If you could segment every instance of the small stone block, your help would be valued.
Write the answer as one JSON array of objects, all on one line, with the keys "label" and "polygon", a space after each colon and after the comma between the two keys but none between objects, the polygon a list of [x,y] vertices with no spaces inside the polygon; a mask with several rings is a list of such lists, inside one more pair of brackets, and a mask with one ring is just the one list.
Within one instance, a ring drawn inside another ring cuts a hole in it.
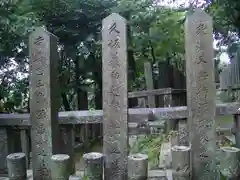
[{"label": "small stone block", "polygon": [[172,180],[190,180],[190,171],[174,171],[173,169],[172,174]]},{"label": "small stone block", "polygon": [[83,157],[85,165],[84,170],[84,176],[88,178],[90,180],[102,180],[103,178],[103,154],[101,153],[96,152],[92,152],[90,153],[84,154]]},{"label": "small stone block", "polygon": [[26,157],[24,153],[12,153],[14,154],[10,154],[7,156],[7,160],[8,174],[9,180],[26,180],[27,176],[26,159]]},{"label": "small stone block", "polygon": [[65,154],[56,154],[51,157],[52,163],[51,170],[51,174],[52,180],[68,180],[71,172],[70,172],[69,168],[70,162],[70,156]]},{"label": "small stone block", "polygon": [[167,175],[165,170],[149,170],[148,173],[148,179],[146,180],[167,180],[167,178],[168,180]]},{"label": "small stone block", "polygon": [[81,177],[77,176],[75,176],[71,175],[69,178],[69,180],[81,180]]},{"label": "small stone block", "polygon": [[133,154],[128,156],[128,179],[131,180],[143,180],[147,179],[148,175],[148,156],[144,154],[139,154],[139,153],[137,154]]}]

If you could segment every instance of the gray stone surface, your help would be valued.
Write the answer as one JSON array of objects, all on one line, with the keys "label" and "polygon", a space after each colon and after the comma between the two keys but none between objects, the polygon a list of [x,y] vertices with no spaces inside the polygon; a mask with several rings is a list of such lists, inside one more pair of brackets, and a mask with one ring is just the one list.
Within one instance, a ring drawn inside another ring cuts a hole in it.
[{"label": "gray stone surface", "polygon": [[103,178],[103,167],[104,161],[103,157],[104,157],[102,153],[95,152],[91,152],[83,155],[84,163],[85,167],[84,168],[84,176],[88,178],[90,180],[102,180]]},{"label": "gray stone surface", "polygon": [[27,176],[26,159],[26,157],[24,153],[12,153],[14,154],[9,154],[7,157],[7,158],[8,176],[10,180],[26,180]]},{"label": "gray stone surface", "polygon": [[6,157],[8,154],[7,138],[7,130],[6,128],[2,128],[1,126],[0,131],[0,173],[3,174],[4,172],[4,175],[7,171],[7,164]]},{"label": "gray stone surface", "polygon": [[74,129],[73,125],[65,125],[60,127],[61,143],[60,149],[61,147],[61,153],[64,154],[68,154],[70,157],[70,161],[69,170],[72,175],[75,171],[75,163],[74,159],[75,139],[75,132],[74,134],[75,129]]},{"label": "gray stone surface", "polygon": [[148,176],[148,156],[145,154],[130,154],[128,157],[128,180],[146,180]]},{"label": "gray stone surface", "polygon": [[[153,90],[154,88],[152,73],[152,67],[150,62],[145,62],[144,65],[144,71],[146,84],[147,90]],[[148,97],[147,95],[148,107],[153,108],[157,107],[156,106],[155,100],[155,96],[153,95],[149,95]]]},{"label": "gray stone surface", "polygon": [[200,9],[196,9],[194,13],[188,16],[185,23],[185,39],[186,61],[187,87],[187,102],[189,114],[188,123],[189,121],[190,134],[189,134],[192,151],[192,160],[193,180],[211,180],[215,179],[215,151],[216,147],[215,128],[215,113],[216,109],[215,98],[216,94],[214,72],[215,72],[213,54],[213,34],[212,19],[210,16]]},{"label": "gray stone surface", "polygon": [[81,177],[72,175],[69,177],[69,180],[81,180]]},{"label": "gray stone surface", "polygon": [[171,142],[167,141],[165,142],[163,142],[161,146],[159,157],[158,167],[161,169],[163,169],[170,168],[171,166],[172,161],[171,152]]},{"label": "gray stone surface", "polygon": [[232,147],[221,147],[220,150],[221,155],[220,164],[220,171],[223,176],[228,179],[233,179],[238,177],[240,173],[239,170],[240,170],[239,161],[239,157],[240,149]]},{"label": "gray stone surface", "polygon": [[187,119],[180,119],[182,120],[178,120],[178,127],[179,141],[179,145],[188,146],[189,144],[189,137],[188,128]]},{"label": "gray stone surface", "polygon": [[172,169],[178,172],[178,171],[185,172],[189,172],[190,170],[190,149],[192,148],[185,146],[174,146],[171,148],[172,164]]},{"label": "gray stone surface", "polygon": [[127,50],[126,27],[126,20],[118,14],[114,13],[107,17],[103,21],[102,37],[103,41],[102,43],[103,73],[103,115],[104,119],[103,124],[103,151],[106,158],[105,164],[106,166],[106,171],[104,172],[105,180],[121,180],[127,178],[127,167],[128,145],[128,93],[127,85],[128,87],[127,74]]},{"label": "gray stone surface", "polygon": [[[166,169],[168,170],[149,170],[148,173],[148,180],[172,180],[172,170],[170,170]],[[28,170],[27,173],[27,180],[33,180],[32,175],[32,170]],[[78,171],[74,174],[76,175],[71,175],[74,176],[83,177],[84,174],[83,171]],[[9,178],[5,177],[0,177],[0,180],[9,180]]]},{"label": "gray stone surface", "polygon": [[59,149],[59,127],[57,118],[58,106],[57,78],[57,67],[58,61],[57,42],[57,38],[42,28],[37,28],[30,36],[29,40],[30,56],[30,108],[31,129],[32,147],[32,159],[33,173],[34,179],[38,180],[42,179],[47,180],[51,180],[50,169],[50,161],[52,154],[56,154]]},{"label": "gray stone surface", "polygon": [[[129,122],[134,123],[141,123],[146,122],[149,118],[149,114],[157,120],[166,120],[183,119],[188,117],[188,110],[186,106],[180,106],[178,107],[153,108],[134,108],[136,109],[130,108],[128,110],[128,118]],[[95,110],[93,111],[74,111],[60,112],[58,113],[59,117],[59,124],[75,124],[98,123],[103,123],[103,110]],[[0,126],[14,126],[12,125],[21,126],[31,126],[30,118],[30,114],[0,114]],[[216,104],[216,116],[229,115],[240,114],[239,108],[240,104],[235,102],[233,103]]]},{"label": "gray stone surface", "polygon": [[70,162],[70,156],[66,154],[56,154],[51,157],[51,180],[68,180],[71,173],[69,168]]},{"label": "gray stone surface", "polygon": [[26,168],[29,169],[30,161],[30,146],[29,141],[30,143],[29,137],[30,139],[29,134],[30,134],[28,130],[29,129],[22,129],[20,130],[21,144],[21,148],[23,153],[25,153],[26,159]]}]

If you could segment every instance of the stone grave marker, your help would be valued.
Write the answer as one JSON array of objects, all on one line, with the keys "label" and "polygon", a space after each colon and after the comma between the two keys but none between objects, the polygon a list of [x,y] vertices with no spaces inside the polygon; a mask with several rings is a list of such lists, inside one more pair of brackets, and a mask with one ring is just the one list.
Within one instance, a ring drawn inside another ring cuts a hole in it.
[{"label": "stone grave marker", "polygon": [[212,18],[202,10],[196,9],[194,13],[188,16],[185,23],[185,39],[186,61],[187,87],[187,103],[189,114],[188,118],[190,143],[192,149],[191,154],[192,162],[192,175],[194,180],[211,180],[216,179],[214,171],[215,165],[215,150],[216,146],[215,135],[215,112],[216,108],[215,99],[216,93],[214,79],[215,81],[214,74],[213,35]]},{"label": "stone grave marker", "polygon": [[30,54],[30,115],[31,123],[32,153],[32,157],[33,175],[34,179],[38,180],[42,179],[47,180],[51,180],[50,170],[51,156],[57,153],[59,149],[59,136],[58,113],[58,104],[57,100],[58,94],[56,90],[57,88],[57,65],[58,61],[57,42],[57,37],[51,34],[42,28],[37,28],[30,36],[29,40]]},{"label": "stone grave marker", "polygon": [[103,55],[102,53],[103,69],[102,71],[103,75],[103,134],[103,150],[105,157],[105,180],[118,180],[127,179],[127,168],[128,146],[128,111],[127,68],[127,51],[126,28],[126,20],[118,14],[114,13],[107,17],[103,20],[102,29],[102,47]]}]

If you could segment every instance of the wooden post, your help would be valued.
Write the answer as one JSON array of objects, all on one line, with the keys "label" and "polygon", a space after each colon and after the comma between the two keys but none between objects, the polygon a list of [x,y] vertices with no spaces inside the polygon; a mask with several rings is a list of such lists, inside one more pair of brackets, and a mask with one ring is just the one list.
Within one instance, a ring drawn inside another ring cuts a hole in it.
[{"label": "wooden post", "polygon": [[237,179],[240,173],[239,172],[240,169],[239,164],[239,157],[240,149],[232,147],[221,147],[220,150],[221,150],[220,167],[220,171],[222,175],[226,178],[231,179]]},{"label": "wooden post", "polygon": [[192,173],[194,180],[214,180],[216,175],[215,171],[216,167],[215,162],[215,151],[216,147],[215,128],[215,118],[216,102],[215,96],[216,96],[214,72],[213,39],[213,34],[212,19],[210,16],[200,9],[196,9],[194,13],[188,16],[185,23],[185,40],[186,62],[187,86],[187,103],[189,114],[188,120],[189,128],[190,145],[192,149],[191,153]]},{"label": "wooden post", "polygon": [[104,163],[103,154],[95,152],[91,152],[93,153],[88,153],[83,155],[84,163],[85,164],[84,171],[84,176],[88,178],[90,180],[102,180],[103,178],[103,165]]},{"label": "wooden post", "polygon": [[71,173],[69,170],[70,160],[70,156],[65,154],[56,154],[51,157],[52,162],[51,163],[51,180],[68,180]]},{"label": "wooden post", "polygon": [[103,40],[102,45],[103,71],[103,118],[104,116],[103,123],[103,150],[105,157],[105,166],[104,171],[105,180],[119,179],[127,179],[127,168],[128,146],[128,112],[127,71],[127,51],[126,28],[126,20],[118,14],[114,13],[107,17],[103,21],[102,38]]},{"label": "wooden post", "polygon": [[12,153],[14,154],[10,154],[7,156],[7,160],[8,174],[9,180],[26,180],[27,178],[26,158],[24,153]]},{"label": "wooden post", "polygon": [[[153,78],[152,74],[152,70],[151,63],[149,62],[145,62],[144,65],[145,80],[146,82],[147,90],[153,90],[154,88]],[[156,107],[155,100],[155,96],[152,95],[147,97],[148,107],[150,108],[154,108]]]},{"label": "wooden post", "polygon": [[173,146],[171,149],[172,162],[173,176],[173,180],[179,180],[177,179],[186,180],[190,180],[190,147],[184,146]]},{"label": "wooden post", "polygon": [[133,154],[128,156],[128,180],[147,180],[148,174],[148,156],[144,154]]},{"label": "wooden post", "polygon": [[32,157],[33,175],[34,179],[40,179],[51,180],[50,169],[51,171],[50,162],[52,154],[56,154],[59,150],[59,139],[60,134],[58,120],[58,107],[59,103],[57,101],[58,94],[56,90],[57,90],[57,65],[58,61],[57,42],[57,38],[42,28],[37,28],[30,36],[29,42],[30,54],[30,113],[31,125]]}]

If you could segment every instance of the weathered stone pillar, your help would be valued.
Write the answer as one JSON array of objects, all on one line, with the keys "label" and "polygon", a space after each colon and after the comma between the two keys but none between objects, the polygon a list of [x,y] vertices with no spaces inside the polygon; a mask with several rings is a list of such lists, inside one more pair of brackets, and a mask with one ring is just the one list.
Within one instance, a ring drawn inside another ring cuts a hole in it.
[{"label": "weathered stone pillar", "polygon": [[189,138],[188,134],[189,136],[188,128],[187,119],[181,119],[179,120],[178,121],[178,131],[179,137],[178,135],[179,141],[179,145],[186,146],[190,145],[189,144]]},{"label": "weathered stone pillar", "polygon": [[221,147],[220,150],[221,150],[220,167],[220,171],[222,175],[226,178],[231,179],[237,179],[240,173],[239,172],[240,168],[239,163],[239,157],[240,149],[232,147]]},{"label": "weathered stone pillar", "polygon": [[213,43],[213,34],[212,19],[210,16],[200,9],[196,9],[193,14],[188,16],[185,23],[185,40],[186,62],[187,88],[187,104],[189,113],[188,114],[189,132],[191,151],[192,175],[194,180],[211,180],[216,179],[216,175],[215,171],[216,167],[215,159],[216,141],[215,127],[216,95],[214,72],[215,72],[214,66]]},{"label": "weathered stone pillar", "polygon": [[[144,71],[146,84],[147,90],[153,90],[154,88],[154,86],[152,74],[152,67],[150,62],[145,62],[144,65]],[[147,99],[148,107],[151,108],[155,108],[156,106],[155,101],[155,97],[153,94],[152,96],[148,96]]]},{"label": "weathered stone pillar", "polygon": [[85,166],[84,169],[84,176],[88,178],[90,180],[102,180],[103,178],[103,165],[104,163],[103,154],[95,152],[91,152],[91,153],[84,154],[83,157]]},{"label": "weathered stone pillar", "polygon": [[26,159],[26,157],[24,153],[12,153],[14,154],[10,154],[7,156],[7,160],[8,174],[9,180],[26,180],[27,176]]},{"label": "weathered stone pillar", "polygon": [[171,147],[174,146],[179,145],[179,135],[178,131],[172,131],[170,135],[170,139]]},{"label": "weathered stone pillar", "polygon": [[103,134],[103,151],[105,158],[105,165],[104,172],[105,180],[116,180],[127,179],[127,168],[128,146],[128,92],[127,87],[128,83],[127,78],[128,71],[127,66],[127,50],[126,27],[126,20],[118,14],[114,13],[107,17],[103,20],[102,39],[103,39],[102,43],[103,75]]},{"label": "weathered stone pillar", "polygon": [[0,166],[0,174],[6,174],[7,172],[7,165],[6,156],[8,155],[8,151],[7,130],[6,128],[1,127],[0,130],[0,163],[1,161]]},{"label": "weathered stone pillar", "polygon": [[24,128],[20,130],[21,144],[21,148],[23,153],[25,153],[26,159],[26,168],[29,169],[30,161],[30,149],[29,136],[28,129]]},{"label": "weathered stone pillar", "polygon": [[69,170],[71,174],[74,174],[75,170],[75,163],[74,158],[75,150],[74,152],[75,144],[75,136],[74,129],[73,125],[68,125],[66,124],[60,127],[61,137],[61,153],[64,154],[68,154],[70,157],[70,161]]},{"label": "weathered stone pillar", "polygon": [[70,160],[70,156],[65,154],[56,154],[51,157],[51,177],[52,179],[50,180],[68,180],[71,173],[69,170]]},{"label": "weathered stone pillar", "polygon": [[240,115],[234,115],[234,124],[233,131],[235,136],[236,142],[236,147],[240,149]]},{"label": "weathered stone pillar", "polygon": [[31,130],[32,152],[32,161],[33,175],[34,179],[38,180],[42,179],[47,180],[51,180],[51,173],[50,175],[51,167],[50,168],[51,155],[59,153],[59,147],[60,133],[58,121],[58,113],[59,103],[58,99],[59,95],[57,90],[58,90],[57,66],[59,57],[58,58],[57,45],[57,38],[42,28],[37,28],[30,36],[29,42],[30,54],[30,107]]},{"label": "weathered stone pillar", "polygon": [[184,146],[173,146],[171,149],[172,158],[173,180],[180,180],[178,179],[185,180],[190,180],[190,147]]},{"label": "weathered stone pillar", "polygon": [[147,180],[148,174],[148,156],[144,154],[132,154],[128,156],[128,180]]}]

